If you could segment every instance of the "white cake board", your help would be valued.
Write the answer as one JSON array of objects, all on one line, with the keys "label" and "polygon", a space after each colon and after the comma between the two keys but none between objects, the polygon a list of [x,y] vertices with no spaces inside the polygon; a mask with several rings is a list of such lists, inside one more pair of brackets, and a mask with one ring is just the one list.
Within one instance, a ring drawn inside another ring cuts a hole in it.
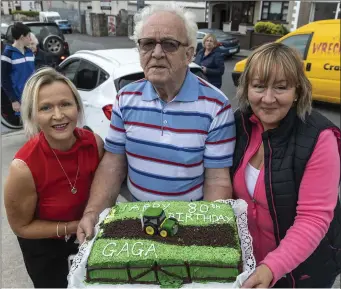
[{"label": "white cake board", "polygon": [[[219,200],[219,202],[229,203],[232,207],[236,216],[239,237],[241,242],[242,255],[243,261],[243,271],[236,279],[235,283],[219,283],[215,282],[205,283],[195,283],[185,284],[180,287],[186,289],[189,288],[213,288],[211,289],[220,288],[240,288],[243,282],[252,274],[255,269],[256,265],[255,259],[253,254],[252,239],[249,233],[247,219],[247,203],[243,200],[240,199],[236,200]],[[85,282],[86,278],[86,265],[88,257],[90,254],[93,243],[99,231],[99,224],[105,219],[111,208],[107,208],[100,214],[99,221],[95,228],[95,236],[91,241],[86,241],[80,246],[79,251],[74,258],[68,277],[68,288],[85,288],[89,289],[94,288],[112,288],[123,289],[127,288],[136,289],[138,288],[159,289],[160,285],[140,284],[126,284],[122,285],[98,284],[88,284]]]}]

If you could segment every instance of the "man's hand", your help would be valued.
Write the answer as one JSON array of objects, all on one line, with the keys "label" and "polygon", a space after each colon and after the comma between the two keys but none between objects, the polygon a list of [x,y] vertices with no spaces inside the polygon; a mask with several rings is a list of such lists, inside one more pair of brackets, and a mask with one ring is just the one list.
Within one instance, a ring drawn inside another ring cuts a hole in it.
[{"label": "man's hand", "polygon": [[98,215],[96,212],[92,211],[91,212],[85,213],[79,223],[77,230],[77,239],[78,239],[80,244],[82,244],[85,240],[91,240],[94,236],[94,228],[96,224],[98,221]]},{"label": "man's hand", "polygon": [[12,109],[16,112],[20,112],[21,104],[17,101],[13,102],[12,103]]},{"label": "man's hand", "polygon": [[271,283],[273,279],[273,275],[271,270],[266,265],[262,264],[263,265],[258,266],[255,271],[243,284],[241,288],[268,288]]}]

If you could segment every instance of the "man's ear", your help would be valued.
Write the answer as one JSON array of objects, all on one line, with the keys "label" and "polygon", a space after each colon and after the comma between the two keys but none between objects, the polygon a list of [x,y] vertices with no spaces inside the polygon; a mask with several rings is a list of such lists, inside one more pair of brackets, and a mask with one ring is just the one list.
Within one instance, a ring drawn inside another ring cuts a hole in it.
[{"label": "man's ear", "polygon": [[189,47],[186,51],[186,56],[189,64],[190,62],[191,64],[194,54],[194,47]]}]

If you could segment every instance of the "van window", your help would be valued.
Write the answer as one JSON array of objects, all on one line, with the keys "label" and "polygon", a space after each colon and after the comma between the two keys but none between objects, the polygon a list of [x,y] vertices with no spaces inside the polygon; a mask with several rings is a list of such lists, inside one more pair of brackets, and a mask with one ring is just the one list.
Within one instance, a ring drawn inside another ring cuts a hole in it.
[{"label": "van window", "polygon": [[299,51],[303,59],[305,60],[307,55],[308,47],[307,47],[311,37],[311,34],[297,34],[299,35],[294,35],[287,38],[282,41],[281,42],[281,43],[293,48],[294,48]]}]

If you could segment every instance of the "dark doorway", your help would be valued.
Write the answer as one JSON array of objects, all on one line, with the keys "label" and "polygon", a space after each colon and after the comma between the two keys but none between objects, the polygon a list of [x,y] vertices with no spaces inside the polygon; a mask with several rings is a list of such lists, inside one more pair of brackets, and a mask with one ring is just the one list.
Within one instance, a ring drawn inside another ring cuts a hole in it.
[{"label": "dark doorway", "polygon": [[219,29],[223,30],[223,25],[225,21],[226,23],[226,10],[221,10],[220,13],[220,22]]},{"label": "dark doorway", "polygon": [[241,23],[242,13],[242,2],[232,2],[232,9],[231,26],[231,31],[238,31],[239,29],[239,24]]}]

